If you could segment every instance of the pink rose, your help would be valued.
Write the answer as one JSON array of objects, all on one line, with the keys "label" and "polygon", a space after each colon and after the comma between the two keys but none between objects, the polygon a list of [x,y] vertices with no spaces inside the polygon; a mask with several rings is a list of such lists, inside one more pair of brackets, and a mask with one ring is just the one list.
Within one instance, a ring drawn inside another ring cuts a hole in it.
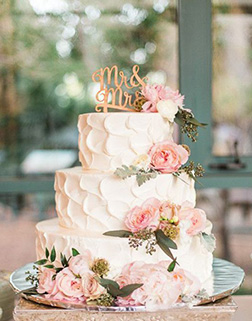
[{"label": "pink rose", "polygon": [[157,143],[153,145],[150,149],[148,153],[150,155],[151,159],[151,166],[156,169],[162,172],[163,173],[172,173],[177,171],[181,166],[187,162],[189,155],[188,151],[182,146],[175,143],[171,141],[166,141],[158,143]]},{"label": "pink rose", "polygon": [[142,90],[142,94],[147,100],[147,101],[142,107],[142,111],[145,112],[158,112],[157,107],[157,103],[161,100],[170,100],[174,103],[179,107],[182,108],[184,99],[184,96],[181,95],[178,90],[176,91],[175,91],[170,88],[163,85],[153,84],[155,85],[146,85]]},{"label": "pink rose", "polygon": [[75,276],[70,270],[69,267],[65,268],[57,274],[56,279],[56,285],[58,289],[59,292],[68,300],[74,301],[75,299],[83,300],[83,294],[82,290],[81,279],[76,277]]},{"label": "pink rose", "polygon": [[39,275],[39,284],[37,290],[38,293],[43,294],[45,293],[50,294],[52,293],[55,287],[56,282],[54,277],[56,273],[54,269],[43,268],[40,272]]},{"label": "pink rose", "polygon": [[196,235],[201,232],[206,228],[206,223],[207,221],[205,212],[203,210],[196,208],[191,208],[185,207],[180,210],[178,214],[180,222],[181,221],[185,220],[185,221],[189,222],[189,226],[186,232],[187,232],[188,235],[192,236]]},{"label": "pink rose", "polygon": [[136,232],[145,228],[150,228],[154,230],[158,228],[160,215],[159,211],[160,201],[155,198],[149,198],[143,203],[141,207],[139,206],[135,206],[127,215],[125,220],[125,224],[130,231],[132,232]]},{"label": "pink rose", "polygon": [[142,94],[147,100],[142,107],[142,111],[145,112],[157,112],[157,110],[156,105],[159,100],[158,93],[157,89],[152,85],[146,85],[142,90]]},{"label": "pink rose", "polygon": [[174,217],[176,216],[176,217],[178,216],[178,212],[181,207],[181,206],[175,204],[169,201],[166,201],[162,203],[160,207],[160,213],[162,217],[167,219],[170,220]]},{"label": "pink rose", "polygon": [[89,300],[93,300],[97,299],[100,295],[105,293],[106,292],[105,288],[100,285],[95,279],[94,277],[95,275],[96,274],[90,271],[86,271],[86,272],[82,274],[82,287],[84,296]]},{"label": "pink rose", "polygon": [[90,251],[88,250],[86,250],[82,255],[78,255],[71,258],[69,262],[69,268],[75,276],[80,276],[85,272],[90,269],[90,267],[92,264],[92,256]]}]

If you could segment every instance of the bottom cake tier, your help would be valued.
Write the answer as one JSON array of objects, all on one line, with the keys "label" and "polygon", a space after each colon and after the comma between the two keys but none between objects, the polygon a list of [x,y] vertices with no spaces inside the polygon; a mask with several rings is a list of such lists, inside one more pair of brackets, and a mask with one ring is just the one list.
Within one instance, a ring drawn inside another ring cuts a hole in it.
[{"label": "bottom cake tier", "polygon": [[[67,257],[71,256],[71,251],[73,247],[81,253],[88,249],[94,257],[106,259],[109,263],[111,268],[111,273],[115,275],[119,273],[124,265],[137,261],[142,261],[154,264],[169,259],[167,255],[158,247],[152,255],[146,254],[144,245],[137,250],[129,246],[128,239],[104,236],[96,233],[86,232],[84,234],[80,231],[63,228],[58,225],[58,218],[39,222],[36,227],[37,231],[36,250],[37,258],[41,259],[45,257],[45,252],[46,248],[51,249],[55,247],[57,256],[56,261],[60,262],[60,253],[64,253]],[[195,236],[187,243],[182,245],[180,241],[177,242],[178,249],[173,251],[174,258],[175,256],[180,267],[197,277],[203,285],[202,287],[211,291],[211,281],[213,256],[202,244],[199,236]]]}]

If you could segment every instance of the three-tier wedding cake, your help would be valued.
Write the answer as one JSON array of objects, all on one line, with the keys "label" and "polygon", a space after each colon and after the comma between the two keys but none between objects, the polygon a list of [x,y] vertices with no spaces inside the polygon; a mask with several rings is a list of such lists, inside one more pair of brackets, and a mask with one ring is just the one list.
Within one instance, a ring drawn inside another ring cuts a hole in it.
[{"label": "three-tier wedding cake", "polygon": [[[190,110],[183,108],[183,96],[169,88],[161,85],[150,85],[138,76],[139,68],[135,66],[129,82],[123,72],[118,73],[117,67],[101,69],[94,74],[93,79],[101,84],[99,95],[103,94],[103,98],[96,99],[101,103],[95,107],[98,112],[80,115],[78,123],[79,135],[79,157],[82,167],[57,170],[55,180],[57,218],[37,223],[37,234],[36,249],[39,267],[38,280],[38,292],[53,299],[80,302],[91,302],[98,305],[144,305],[150,310],[169,307],[183,300],[184,297],[196,297],[199,292],[208,287],[211,279],[214,243],[214,238],[211,233],[212,225],[207,219],[204,211],[195,207],[195,192],[194,183],[195,177],[202,174],[202,166],[187,162],[191,151],[188,146],[176,144],[173,140],[174,119],[182,126],[182,130],[195,141],[198,126],[203,125],[196,120]],[[131,95],[122,91],[123,85],[127,88],[140,87],[132,102]],[[108,108],[122,109],[122,112],[108,112]],[[122,104],[122,95],[127,103]],[[116,104],[118,96],[120,101]]]}]

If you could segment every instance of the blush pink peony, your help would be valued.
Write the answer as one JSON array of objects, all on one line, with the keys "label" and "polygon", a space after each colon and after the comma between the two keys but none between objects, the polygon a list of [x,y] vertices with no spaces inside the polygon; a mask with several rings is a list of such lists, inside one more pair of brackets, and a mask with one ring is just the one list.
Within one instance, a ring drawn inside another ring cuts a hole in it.
[{"label": "blush pink peony", "polygon": [[170,100],[175,103],[178,107],[182,108],[183,106],[184,98],[185,97],[181,95],[178,90],[173,90],[169,87],[160,85],[158,86],[159,96],[160,100]]},{"label": "blush pink peony", "polygon": [[181,290],[183,294],[191,296],[194,295],[198,294],[201,288],[201,284],[200,280],[189,272],[180,268],[176,268],[176,271],[173,271],[172,274],[174,281],[179,283],[180,285],[181,283]]},{"label": "blush pink peony", "polygon": [[[133,305],[145,305],[148,311],[153,311],[157,309],[163,309],[168,308],[174,304],[178,299],[181,292],[181,285],[174,281],[172,275],[167,271],[167,267],[169,263],[165,266],[158,264],[145,264],[142,262],[133,262],[125,267],[121,273],[127,273],[126,277],[130,279],[132,283],[143,283],[143,286],[134,291],[131,295],[123,299],[124,304],[128,304]],[[121,302],[121,299],[118,301]]]},{"label": "blush pink peony", "polygon": [[205,212],[201,209],[195,208],[184,207],[179,211],[178,216],[180,221],[184,221],[184,220],[188,222],[187,234],[191,236],[197,235],[199,233],[203,231],[206,227],[207,220]]},{"label": "blush pink peony", "polygon": [[162,100],[170,100],[174,103],[179,107],[182,108],[184,99],[184,96],[181,95],[178,90],[176,91],[175,91],[170,88],[163,85],[159,85],[156,84],[152,85],[146,85],[142,90],[142,94],[147,100],[147,101],[142,107],[142,111],[145,112],[158,112],[157,107],[157,103]]},{"label": "blush pink peony", "polygon": [[181,145],[179,145],[171,141],[162,141],[164,142],[157,143],[153,145],[150,149],[148,153],[151,158],[151,166],[156,169],[162,172],[163,173],[172,173],[177,171],[181,166],[187,162],[189,155],[188,151]]},{"label": "blush pink peony", "polygon": [[94,277],[95,275],[96,274],[90,271],[86,271],[86,272],[82,274],[82,288],[84,296],[88,299],[86,300],[93,300],[97,299],[100,295],[105,293],[106,291],[104,287],[102,287]]},{"label": "blush pink peony", "polygon": [[89,250],[85,250],[85,251],[82,255],[78,255],[71,258],[69,262],[69,268],[75,276],[80,276],[85,272],[89,270],[91,265],[92,265],[92,256],[90,251]]},{"label": "blush pink peony", "polygon": [[83,294],[82,290],[81,279],[76,277],[71,271],[68,267],[66,268],[65,268],[57,274],[56,279],[56,285],[59,293],[63,295],[63,299],[64,298],[71,301],[75,301],[76,299],[83,300]]},{"label": "blush pink peony", "polygon": [[149,198],[141,205],[143,206],[136,206],[131,210],[129,212],[126,217],[125,222],[126,227],[132,232],[136,232],[141,230],[145,228],[149,228],[155,230],[158,228],[160,215],[159,210],[160,205],[160,201],[158,199],[154,198]]},{"label": "blush pink peony", "polygon": [[50,294],[54,291],[56,283],[54,277],[56,273],[54,269],[43,268],[39,273],[39,284],[37,290],[38,293],[43,294],[45,293]]},{"label": "blush pink peony", "polygon": [[133,262],[123,267],[121,275],[118,280],[123,280],[123,284],[138,283],[143,283],[143,286],[132,292],[132,294],[125,298],[119,298],[117,303],[124,305],[145,305],[148,311],[154,311],[160,309],[166,309],[172,306],[179,301],[180,296],[183,294],[193,295],[198,293],[200,288],[200,284],[199,280],[188,272],[176,266],[174,272],[168,272],[167,268],[172,261],[162,261],[156,264],[146,264],[143,262]]},{"label": "blush pink peony", "polygon": [[160,101],[159,100],[158,91],[155,85],[146,85],[142,90],[142,94],[147,100],[142,107],[142,111],[145,112],[157,112],[156,104]]}]

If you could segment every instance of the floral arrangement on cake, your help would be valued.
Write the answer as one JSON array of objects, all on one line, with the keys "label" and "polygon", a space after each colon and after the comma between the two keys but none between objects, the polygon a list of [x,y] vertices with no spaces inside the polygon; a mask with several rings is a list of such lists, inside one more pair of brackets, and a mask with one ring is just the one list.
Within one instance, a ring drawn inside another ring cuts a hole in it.
[{"label": "floral arrangement on cake", "polygon": [[178,90],[172,90],[170,87],[158,84],[154,84],[152,85],[148,84],[143,86],[138,96],[134,102],[135,109],[140,112],[150,113],[154,113],[158,112],[166,119],[170,122],[174,122],[174,121],[180,125],[182,133],[186,133],[189,138],[194,142],[196,141],[198,134],[197,127],[204,127],[207,125],[196,120],[191,110],[184,108],[184,96],[180,94]]},{"label": "floral arrangement on cake", "polygon": [[156,264],[147,264],[140,261],[136,261],[126,265],[122,269],[120,274],[111,279],[106,277],[110,272],[109,262],[102,258],[93,258],[89,250],[81,254],[75,249],[72,249],[72,255],[68,259],[61,253],[61,263],[55,263],[56,259],[56,251],[53,246],[51,253],[46,248],[45,258],[34,263],[35,274],[28,271],[26,280],[33,284],[32,288],[22,292],[26,294],[38,294],[48,299],[62,302],[77,303],[100,306],[145,306],[147,311],[153,311],[159,309],[167,309],[177,303],[188,302],[188,298],[192,301],[201,297],[205,294],[198,279],[187,271],[175,266],[172,269],[166,268],[171,266],[171,261],[162,261]]},{"label": "floral arrangement on cake", "polygon": [[156,178],[158,174],[165,173],[172,174],[179,178],[181,173],[186,172],[189,176],[195,180],[197,180],[197,177],[202,177],[204,172],[203,167],[199,164],[195,165],[193,161],[190,161],[188,165],[184,165],[188,160],[190,153],[190,148],[186,145],[179,145],[172,141],[166,141],[160,142],[153,145],[149,150],[147,154],[143,154],[137,157],[134,163],[130,166],[122,165],[122,167],[116,169],[114,174],[120,178],[125,179],[132,176],[136,176],[137,183],[140,186],[147,181],[151,179]]},{"label": "floral arrangement on cake", "polygon": [[211,234],[206,233],[208,223],[205,212],[202,209],[194,208],[190,202],[185,202],[180,205],[175,204],[167,200],[162,202],[155,198],[149,198],[140,206],[136,206],[129,211],[126,216],[124,222],[127,230],[109,231],[103,234],[107,236],[128,238],[129,246],[137,250],[141,246],[145,245],[146,253],[152,255],[156,250],[156,246],[158,246],[173,260],[167,270],[172,271],[178,263],[171,250],[176,250],[177,246],[176,241],[187,243],[194,237],[199,237],[202,243],[208,251],[212,252],[215,248],[215,237]]}]

